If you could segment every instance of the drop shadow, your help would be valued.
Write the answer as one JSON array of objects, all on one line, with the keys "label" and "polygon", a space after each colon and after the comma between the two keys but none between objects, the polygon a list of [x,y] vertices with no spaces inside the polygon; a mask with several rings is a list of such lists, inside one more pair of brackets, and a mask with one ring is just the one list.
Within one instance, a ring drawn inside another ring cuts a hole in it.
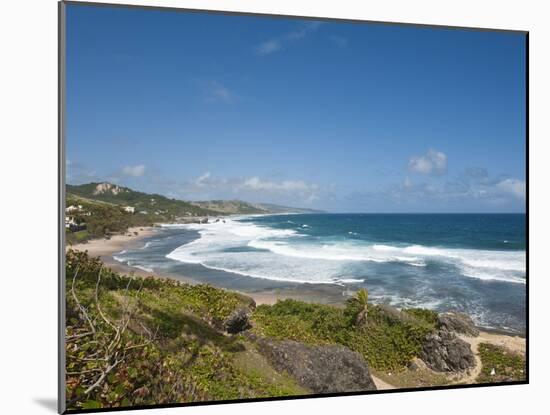
[{"label": "drop shadow", "polygon": [[51,398],[36,398],[35,397],[34,402],[43,407],[51,411],[52,412],[57,413],[57,399]]}]

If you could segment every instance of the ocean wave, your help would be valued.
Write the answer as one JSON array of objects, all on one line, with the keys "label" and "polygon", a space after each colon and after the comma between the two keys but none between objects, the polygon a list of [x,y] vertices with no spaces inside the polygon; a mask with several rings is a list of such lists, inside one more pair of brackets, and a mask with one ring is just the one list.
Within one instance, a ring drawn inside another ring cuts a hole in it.
[{"label": "ocean wave", "polygon": [[135,264],[130,265],[135,268],[137,268],[143,270],[143,271],[152,273],[155,271],[152,268],[141,265]]},{"label": "ocean wave", "polygon": [[331,284],[329,285],[355,284],[364,282],[364,279],[350,278],[335,278],[328,280],[320,278],[303,278],[285,275],[280,276],[272,273],[266,274],[256,272],[252,272],[240,270],[233,267],[228,267],[218,266],[207,263],[203,263],[202,265],[207,268],[214,270],[226,272],[243,276],[248,277],[269,280],[283,282],[288,282],[300,284]]},{"label": "ocean wave", "polygon": [[[525,284],[525,275],[526,259],[524,251],[500,251],[431,247],[420,245],[406,245],[376,244],[354,239],[313,239],[293,229],[279,229],[227,218],[226,223],[176,225],[199,232],[200,238],[179,247],[169,253],[167,257],[177,261],[204,265],[206,267],[252,277],[303,283],[333,283],[346,280],[337,278],[346,270],[342,268],[351,262],[395,263],[413,267],[427,267],[431,262],[455,266],[464,277]],[[231,248],[253,247],[256,251],[234,253]]]},{"label": "ocean wave", "polygon": [[366,261],[382,263],[385,262],[399,262],[415,264],[416,266],[423,265],[421,258],[413,256],[402,256],[378,254],[367,246],[347,244],[343,242],[332,244],[317,245],[309,244],[290,244],[286,242],[276,241],[254,240],[249,242],[249,246],[259,249],[265,249],[277,254],[291,257],[335,261]]}]

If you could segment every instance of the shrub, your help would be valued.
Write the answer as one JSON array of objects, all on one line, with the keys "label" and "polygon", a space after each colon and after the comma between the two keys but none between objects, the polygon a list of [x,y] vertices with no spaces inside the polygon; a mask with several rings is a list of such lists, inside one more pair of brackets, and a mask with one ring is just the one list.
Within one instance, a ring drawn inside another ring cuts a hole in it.
[{"label": "shrub", "polygon": [[350,310],[327,305],[307,303],[300,301],[286,299],[271,306],[267,305],[260,305],[253,314],[254,330],[259,334],[283,340],[288,339],[316,345],[327,344],[341,344],[363,355],[372,368],[382,370],[393,370],[405,367],[411,359],[419,355],[424,337],[433,329],[423,322],[417,322],[413,319],[408,322],[388,319],[378,306],[370,304],[366,324],[360,327],[350,324]]},{"label": "shrub", "polygon": [[523,355],[510,351],[505,348],[487,343],[481,343],[478,349],[482,364],[481,372],[476,381],[479,383],[496,383],[518,381],[522,381],[526,379],[526,362]]}]

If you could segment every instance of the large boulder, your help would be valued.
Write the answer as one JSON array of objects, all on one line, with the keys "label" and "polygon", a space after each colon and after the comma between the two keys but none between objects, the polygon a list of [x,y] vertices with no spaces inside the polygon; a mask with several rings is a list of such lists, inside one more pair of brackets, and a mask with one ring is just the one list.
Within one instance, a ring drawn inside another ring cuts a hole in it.
[{"label": "large boulder", "polygon": [[267,359],[274,368],[279,371],[285,371],[301,385],[315,393],[334,393],[356,391],[377,390],[366,362],[360,354],[342,346],[331,345],[321,346],[312,346],[293,341],[279,341],[262,338],[257,340],[258,349]]},{"label": "large boulder", "polygon": [[437,332],[428,334],[423,344],[421,354],[421,359],[426,363],[428,367],[436,371],[443,372],[458,372],[467,370],[475,366],[475,358],[470,346],[467,342],[457,337],[454,333],[443,330]]},{"label": "large boulder", "polygon": [[251,328],[249,310],[242,308],[234,310],[224,323],[224,327],[227,332],[231,334],[234,334],[242,332]]},{"label": "large boulder", "polygon": [[471,318],[467,315],[463,313],[453,312],[447,312],[438,314],[438,325],[439,329],[451,332],[455,332],[461,334],[473,337],[477,337],[479,334],[479,330],[475,327],[474,323]]}]

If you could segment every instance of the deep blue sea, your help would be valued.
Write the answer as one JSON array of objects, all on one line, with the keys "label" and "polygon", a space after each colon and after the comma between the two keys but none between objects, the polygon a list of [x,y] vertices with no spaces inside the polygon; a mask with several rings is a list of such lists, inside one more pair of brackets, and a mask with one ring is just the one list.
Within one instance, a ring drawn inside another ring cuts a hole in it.
[{"label": "deep blue sea", "polygon": [[347,293],[366,286],[371,301],[387,303],[400,307],[425,307],[437,310],[457,310],[469,313],[478,325],[521,333],[525,332],[526,292],[526,249],[525,215],[521,214],[289,214],[282,215],[235,217],[208,224],[168,225],[138,248],[117,253],[115,259],[140,268],[165,273],[185,275],[209,283],[241,289],[282,285],[324,284],[338,286]]}]

